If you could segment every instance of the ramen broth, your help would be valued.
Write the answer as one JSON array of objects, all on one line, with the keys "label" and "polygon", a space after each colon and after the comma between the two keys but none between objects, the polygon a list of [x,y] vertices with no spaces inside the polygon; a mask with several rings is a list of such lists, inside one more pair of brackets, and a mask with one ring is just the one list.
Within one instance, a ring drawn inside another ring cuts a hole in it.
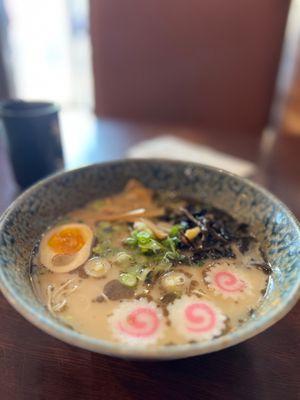
[{"label": "ramen broth", "polygon": [[33,254],[31,265],[31,277],[36,295],[52,315],[71,328],[81,333],[97,338],[137,346],[169,345],[211,340],[234,330],[247,321],[263,301],[272,271],[259,244],[246,224],[237,221],[223,211],[200,203],[194,200],[180,198],[173,193],[155,193],[135,181],[129,181],[123,192],[115,196],[91,202],[81,209],[73,211],[46,231]]}]

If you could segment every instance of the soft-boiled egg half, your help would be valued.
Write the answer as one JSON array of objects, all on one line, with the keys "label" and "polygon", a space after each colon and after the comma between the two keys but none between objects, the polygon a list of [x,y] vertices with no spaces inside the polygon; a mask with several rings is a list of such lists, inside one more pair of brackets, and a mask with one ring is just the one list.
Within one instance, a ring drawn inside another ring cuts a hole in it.
[{"label": "soft-boiled egg half", "polygon": [[57,273],[64,273],[69,272],[77,268],[86,262],[90,255],[93,238],[93,232],[88,225],[80,223],[72,223],[58,226],[48,231],[43,237],[40,244],[39,252],[40,262],[48,269]]}]

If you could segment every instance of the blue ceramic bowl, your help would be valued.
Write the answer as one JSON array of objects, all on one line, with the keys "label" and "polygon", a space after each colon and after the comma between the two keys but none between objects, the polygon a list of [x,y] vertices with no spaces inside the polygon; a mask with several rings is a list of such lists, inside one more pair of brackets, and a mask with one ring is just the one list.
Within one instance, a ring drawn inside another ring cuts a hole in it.
[{"label": "blue ceramic bowl", "polygon": [[[198,355],[219,350],[243,341],[263,331],[280,319],[293,307],[299,297],[300,277],[300,230],[297,221],[288,209],[270,193],[249,181],[220,170],[196,164],[158,160],[126,160],[90,166],[55,175],[36,184],[21,195],[2,216],[0,222],[0,285],[4,295],[15,309],[21,313],[25,318],[44,331],[68,343],[97,352],[126,358],[159,359],[174,359]],[[89,337],[67,328],[52,317],[34,295],[29,278],[29,258],[33,247],[39,237],[54,220],[73,209],[81,206],[93,199],[113,194],[121,190],[129,178],[136,178],[153,189],[170,189],[186,195],[192,195],[223,209],[242,221],[249,223],[261,242],[274,269],[273,284],[264,303],[246,324],[234,331],[212,341],[191,344],[161,347],[153,351],[132,348]]]}]

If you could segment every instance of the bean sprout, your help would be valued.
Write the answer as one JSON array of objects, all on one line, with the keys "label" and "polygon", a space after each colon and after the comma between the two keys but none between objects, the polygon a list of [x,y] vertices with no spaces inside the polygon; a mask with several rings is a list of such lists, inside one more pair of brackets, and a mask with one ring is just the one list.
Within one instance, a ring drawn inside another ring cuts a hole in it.
[{"label": "bean sprout", "polygon": [[202,296],[206,297],[210,297],[202,291],[198,289],[194,289],[191,293],[202,297]]},{"label": "bean sprout", "polygon": [[104,300],[108,302],[109,300],[109,299],[102,291],[101,295],[104,299]]},{"label": "bean sprout", "polygon": [[78,287],[78,285],[74,283],[74,286],[70,287],[70,284],[72,284],[76,278],[73,278],[68,280],[64,283],[58,288],[57,289],[52,285],[48,285],[47,290],[47,307],[49,311],[53,316],[57,312],[58,312],[62,311],[67,304],[67,299],[66,297],[73,293]]}]

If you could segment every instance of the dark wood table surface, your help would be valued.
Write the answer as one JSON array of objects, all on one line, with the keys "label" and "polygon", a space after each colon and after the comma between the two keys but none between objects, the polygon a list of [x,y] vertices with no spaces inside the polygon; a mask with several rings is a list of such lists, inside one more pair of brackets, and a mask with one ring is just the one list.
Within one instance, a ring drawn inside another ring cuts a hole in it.
[{"label": "dark wood table surface", "polygon": [[[155,399],[266,400],[300,400],[300,304],[271,329],[237,346],[215,353],[183,360],[168,362],[139,362],[119,360],[73,347],[49,336],[27,322],[0,296],[0,400],[76,399],[117,399]],[[160,133],[172,133],[199,142],[213,145],[217,148],[255,161],[259,160],[258,138],[212,134],[208,135],[196,129],[158,128],[108,121],[93,123],[86,132],[81,131],[85,126],[78,125],[77,129],[64,132],[65,153],[68,168],[92,162],[122,157],[132,144]],[[285,202],[300,218],[300,137],[279,136],[268,163],[255,179],[261,182]],[[17,194],[2,139],[0,134],[0,212],[6,207]]]}]

